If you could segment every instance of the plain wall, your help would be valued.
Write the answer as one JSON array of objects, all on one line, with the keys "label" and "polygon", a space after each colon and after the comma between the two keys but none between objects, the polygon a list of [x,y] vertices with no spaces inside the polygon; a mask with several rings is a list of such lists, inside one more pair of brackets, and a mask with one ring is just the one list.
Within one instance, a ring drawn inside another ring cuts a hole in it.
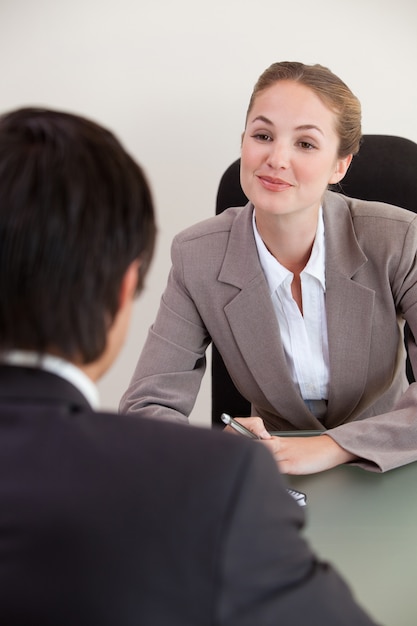
[{"label": "plain wall", "polygon": [[[216,191],[221,174],[238,155],[248,98],[259,74],[274,61],[293,60],[326,65],[339,75],[360,98],[363,108],[363,132],[401,135],[417,141],[417,90],[415,74],[417,55],[417,3],[413,0],[349,0],[301,0],[292,3],[275,0],[210,0],[204,3],[194,0],[0,0],[0,112],[31,104],[58,108],[85,115],[112,129],[145,168],[152,186],[158,214],[159,236],[156,255],[143,296],[137,301],[128,340],[117,363],[99,384],[103,408],[115,409],[133,372],[138,355],[157,310],[170,266],[169,248],[173,236],[184,227],[214,214]],[[202,426],[210,424],[210,376],[208,370],[190,421]]]}]

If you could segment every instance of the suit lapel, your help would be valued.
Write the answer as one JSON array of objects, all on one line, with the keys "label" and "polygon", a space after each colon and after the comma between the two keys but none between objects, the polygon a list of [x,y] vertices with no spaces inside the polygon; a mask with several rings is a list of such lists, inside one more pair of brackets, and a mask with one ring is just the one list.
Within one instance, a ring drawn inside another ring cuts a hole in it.
[{"label": "suit lapel", "polygon": [[[367,375],[375,293],[354,280],[354,275],[368,261],[357,241],[349,208],[343,197],[333,194],[326,194],[324,204],[324,216],[326,243],[326,303],[330,365],[330,390],[329,388],[327,427],[333,427],[346,420],[358,403],[363,393]],[[357,390],[354,395],[351,390]]]},{"label": "suit lapel", "polygon": [[268,287],[259,261],[252,226],[252,205],[248,204],[236,218],[231,229],[229,243],[219,277],[219,281],[239,287],[240,291],[224,308],[233,336],[250,371],[267,399],[276,410],[297,428],[320,428],[319,422],[307,409],[289,374],[280,334]]},{"label": "suit lapel", "polygon": [[232,332],[248,368],[270,404],[277,410],[279,414],[299,428],[315,428],[319,427],[317,420],[313,417],[306,407],[290,376],[274,311],[268,289],[262,273],[257,284],[248,285],[224,308]]}]

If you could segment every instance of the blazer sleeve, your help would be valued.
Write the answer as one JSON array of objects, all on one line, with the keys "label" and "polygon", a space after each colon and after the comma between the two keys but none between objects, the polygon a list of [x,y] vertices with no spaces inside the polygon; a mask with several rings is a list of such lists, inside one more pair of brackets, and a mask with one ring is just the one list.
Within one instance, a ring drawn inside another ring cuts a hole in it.
[{"label": "blazer sleeve", "polygon": [[[399,398],[389,411],[360,420],[349,422],[326,432],[326,434],[333,438],[340,446],[359,457],[359,461],[355,463],[368,470],[379,472],[384,472],[417,460],[417,382],[406,387],[403,393],[399,392]],[[417,347],[415,338],[417,337],[417,262],[416,258],[417,242],[417,226],[415,218],[411,223],[402,244],[401,253],[392,286],[396,309],[408,324],[411,331],[408,340],[408,352],[414,374],[417,378]],[[396,366],[404,372],[404,364],[401,360]],[[384,329],[380,329],[382,342]]]},{"label": "blazer sleeve", "polygon": [[250,459],[246,457],[244,467],[240,468],[230,502],[228,518],[224,526],[223,545],[219,561],[217,614],[212,622],[222,626],[275,626],[279,623],[288,626],[295,626],[306,623],[310,626],[322,626],[327,623],[336,626],[370,626],[375,623],[356,602],[348,586],[331,566],[318,560],[300,533],[304,518],[303,511],[286,492],[283,487],[283,481],[269,452],[254,442]]},{"label": "blazer sleeve", "polygon": [[156,319],[150,330],[129,386],[121,399],[120,412],[181,422],[187,422],[194,405],[206,367],[205,353],[211,339],[203,323],[193,300],[188,293],[183,276],[181,249],[178,238],[174,238],[171,250],[172,266]]},{"label": "blazer sleeve", "polygon": [[386,413],[365,419],[347,423],[330,430],[325,433],[343,448],[357,456],[359,460],[352,463],[368,470],[378,472],[383,472],[417,461],[417,383],[412,383],[394,409]]}]

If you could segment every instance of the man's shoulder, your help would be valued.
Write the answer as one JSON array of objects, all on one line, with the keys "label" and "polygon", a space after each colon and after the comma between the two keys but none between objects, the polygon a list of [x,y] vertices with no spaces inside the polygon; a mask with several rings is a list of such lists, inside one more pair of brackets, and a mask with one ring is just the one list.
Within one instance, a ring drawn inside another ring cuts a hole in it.
[{"label": "man's shoulder", "polygon": [[106,412],[92,412],[89,418],[97,428],[104,429],[110,433],[115,431],[125,438],[135,437],[143,445],[145,441],[153,442],[154,446],[168,447],[177,449],[182,448],[188,449],[196,446],[209,449],[228,449],[230,453],[246,455],[253,451],[253,441],[225,431],[220,427],[208,428],[151,417],[138,417],[132,414]]},{"label": "man's shoulder", "polygon": [[210,475],[212,480],[220,482],[240,481],[249,468],[260,467],[265,474],[279,475],[275,462],[269,451],[258,442],[229,432],[225,432],[220,428],[208,428],[170,422],[159,419],[138,417],[121,414],[102,413],[91,415],[91,421],[97,420],[95,425],[101,438],[105,437],[109,446],[111,445],[126,463],[142,463],[143,467],[157,466],[158,464],[179,475],[188,473],[198,479],[205,475]]}]

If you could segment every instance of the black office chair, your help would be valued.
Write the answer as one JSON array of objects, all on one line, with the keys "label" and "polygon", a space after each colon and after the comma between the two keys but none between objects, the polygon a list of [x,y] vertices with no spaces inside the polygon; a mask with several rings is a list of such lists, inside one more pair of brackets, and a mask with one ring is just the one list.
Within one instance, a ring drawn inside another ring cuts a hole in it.
[{"label": "black office chair", "polygon": [[[339,184],[331,186],[334,191],[338,191],[348,196],[369,200],[382,201],[402,207],[417,213],[417,143],[404,138],[384,135],[364,135],[360,151],[353,161],[345,177]],[[216,346],[213,343],[212,352],[212,425],[219,425],[221,412],[225,411],[232,415],[250,416],[250,404],[237,390],[231,380]],[[216,204],[216,215],[229,207],[246,205],[247,200],[240,185],[240,159],[236,159],[224,172],[219,185]],[[414,378],[408,357],[406,366],[408,379],[412,382]],[[406,325],[406,335],[410,332]]]}]

